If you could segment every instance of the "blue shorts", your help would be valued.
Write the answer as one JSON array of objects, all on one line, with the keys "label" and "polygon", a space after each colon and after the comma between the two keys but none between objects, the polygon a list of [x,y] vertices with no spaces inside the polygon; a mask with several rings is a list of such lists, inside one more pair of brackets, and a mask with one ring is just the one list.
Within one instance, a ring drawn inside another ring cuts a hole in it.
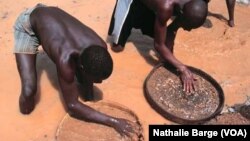
[{"label": "blue shorts", "polygon": [[40,44],[39,40],[32,29],[30,21],[30,15],[34,9],[38,7],[44,6],[46,5],[38,4],[34,7],[26,10],[20,14],[15,22],[14,29],[14,37],[15,41],[14,46],[14,53],[21,53],[30,54],[34,54],[38,53],[38,47]]}]

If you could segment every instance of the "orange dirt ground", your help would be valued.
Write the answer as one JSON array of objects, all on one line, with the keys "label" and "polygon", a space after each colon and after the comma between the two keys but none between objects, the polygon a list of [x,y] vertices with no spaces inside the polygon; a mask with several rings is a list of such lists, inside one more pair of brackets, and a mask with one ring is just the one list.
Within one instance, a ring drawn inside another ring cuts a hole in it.
[{"label": "orange dirt ground", "polygon": [[[0,0],[0,67],[0,110],[1,114],[0,119],[0,136],[2,141],[51,141],[55,140],[55,134],[58,126],[65,114],[60,96],[55,69],[56,68],[43,52],[39,54],[37,60],[37,65],[39,82],[39,101],[34,111],[29,115],[23,115],[19,113],[18,100],[20,92],[20,81],[16,66],[14,54],[12,53],[13,45],[13,24],[17,16],[25,9],[33,6],[39,2],[49,5],[58,6],[74,16],[87,25],[92,28],[106,41],[107,36],[107,32],[112,12],[115,4],[115,0],[21,0]],[[235,104],[244,102],[247,96],[250,96],[250,58],[249,54],[250,50],[250,18],[249,13],[250,7],[237,4],[235,8],[235,22],[236,26],[233,28],[228,27],[226,20],[228,16],[225,2],[220,0],[212,0],[209,4],[209,15],[206,22],[203,27],[189,32],[179,30],[175,44],[175,56],[184,63],[201,69],[215,78],[221,85],[225,94],[225,104],[230,106]],[[153,48],[153,44],[152,40],[146,37],[142,37],[140,32],[134,31],[123,52],[119,53],[114,53],[109,49],[114,60],[114,68],[112,76],[101,84],[96,85],[96,91],[102,99],[117,102],[127,107],[136,113],[142,123],[144,130],[145,139],[148,140],[148,124],[171,124],[171,122],[165,119],[152,109],[145,99],[143,92],[143,84],[146,77],[151,70],[158,62],[157,56]]]}]

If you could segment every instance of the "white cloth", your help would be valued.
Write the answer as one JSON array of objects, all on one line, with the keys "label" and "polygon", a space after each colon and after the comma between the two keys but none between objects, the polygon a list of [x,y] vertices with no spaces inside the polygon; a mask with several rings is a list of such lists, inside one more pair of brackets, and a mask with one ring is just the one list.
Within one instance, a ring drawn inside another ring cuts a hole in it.
[{"label": "white cloth", "polygon": [[114,27],[113,31],[111,35],[111,39],[114,43],[118,43],[118,41],[122,28],[127,16],[131,5],[133,1],[134,0],[118,0],[117,3],[115,12],[114,17]]},{"label": "white cloth", "polygon": [[248,5],[250,4],[250,0],[235,0],[239,3],[240,3]]}]

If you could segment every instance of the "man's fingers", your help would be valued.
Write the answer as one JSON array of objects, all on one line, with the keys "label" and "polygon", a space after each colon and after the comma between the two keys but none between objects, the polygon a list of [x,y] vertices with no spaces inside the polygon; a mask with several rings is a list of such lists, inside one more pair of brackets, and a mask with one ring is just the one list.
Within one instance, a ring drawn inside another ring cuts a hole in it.
[{"label": "man's fingers", "polygon": [[142,135],[141,134],[141,129],[138,125],[137,127],[135,127],[134,133],[138,136]]},{"label": "man's fingers", "polygon": [[140,124],[137,120],[137,122],[133,122],[132,121],[131,126],[133,133],[135,133],[137,135],[139,135],[141,130]]},{"label": "man's fingers", "polygon": [[134,121],[136,122],[131,122],[131,125],[133,136],[137,135],[135,136],[139,137],[141,134],[142,129],[140,124],[139,121]]},{"label": "man's fingers", "polygon": [[196,85],[193,81],[192,86],[195,92],[196,91],[198,90]]},{"label": "man's fingers", "polygon": [[197,81],[198,79],[198,78],[193,76],[193,81]]},{"label": "man's fingers", "polygon": [[193,81],[189,80],[184,84],[184,88],[186,88],[184,90],[187,95],[189,95],[195,91],[196,89]]},{"label": "man's fingers", "polygon": [[189,80],[188,85],[189,89],[189,93],[192,93],[193,91],[192,82],[193,81]]},{"label": "man's fingers", "polygon": [[125,140],[132,140],[133,141],[138,140],[138,136],[134,134],[132,134],[128,132],[126,135],[125,135],[121,137]]},{"label": "man's fingers", "polygon": [[191,82],[187,81],[186,86],[186,92],[189,96],[190,94],[190,83]]},{"label": "man's fingers", "polygon": [[194,82],[198,80],[197,78],[193,78],[191,82],[191,86],[192,92],[199,90],[197,88],[197,87],[196,83],[198,82]]},{"label": "man's fingers", "polygon": [[187,85],[185,80],[183,83],[183,91],[186,92],[187,90]]},{"label": "man's fingers", "polygon": [[130,137],[131,136],[129,131],[128,131],[125,129],[121,131],[120,134],[122,137],[123,138]]}]

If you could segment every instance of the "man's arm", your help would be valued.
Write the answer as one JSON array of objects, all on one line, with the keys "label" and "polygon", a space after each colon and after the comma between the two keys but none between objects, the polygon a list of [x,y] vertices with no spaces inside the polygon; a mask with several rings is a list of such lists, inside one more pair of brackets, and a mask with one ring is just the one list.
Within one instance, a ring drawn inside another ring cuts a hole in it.
[{"label": "man's arm", "polygon": [[76,70],[72,69],[72,65],[66,64],[60,64],[61,67],[57,68],[59,82],[61,89],[63,97],[67,110],[70,115],[71,116],[79,119],[97,123],[113,127],[116,130],[121,134],[130,136],[130,132],[134,132],[132,125],[133,124],[128,121],[123,119],[117,118],[115,118],[97,111],[90,107],[86,105],[85,105],[78,100],[78,97],[80,92],[78,88],[77,87],[77,83],[74,79],[75,71]]},{"label": "man's arm", "polygon": [[[166,36],[166,31],[168,31],[166,25],[168,19],[170,19],[171,15],[167,15],[161,16],[163,15],[157,15],[156,17],[154,29],[154,35],[155,37],[154,42],[154,46],[155,48],[163,58],[165,60],[175,66],[181,73],[181,79],[183,83],[183,85],[184,91],[189,92],[193,91],[195,89],[194,86],[194,79],[192,74],[190,70],[183,64],[178,60],[175,57],[172,53],[171,49],[173,48],[171,47],[167,47],[168,43],[170,46],[171,44],[173,45],[175,37],[175,33],[170,33],[174,35],[174,36],[170,37],[173,39],[167,39],[165,38],[169,36],[167,34]],[[162,13],[167,13],[166,11],[164,12],[159,12]],[[170,13],[172,12],[167,12]]]},{"label": "man's arm", "polygon": [[169,48],[172,53],[173,53],[173,48],[175,43],[174,42],[176,37],[177,31],[179,28],[180,27],[176,24],[176,20],[174,20],[167,28],[166,40],[165,43],[168,48]]},{"label": "man's arm", "polygon": [[228,22],[229,26],[233,27],[235,25],[234,22],[234,13],[235,1],[237,0],[226,0],[227,9],[228,9],[229,18]]},{"label": "man's arm", "polygon": [[83,78],[83,77],[81,73],[81,68],[77,68],[76,71],[76,78],[78,83],[77,84],[77,85],[79,89],[79,96],[85,100],[87,101],[94,100],[93,87],[93,82],[88,81],[84,81]]},{"label": "man's arm", "polygon": [[177,60],[170,50],[166,45],[165,43],[166,37],[166,32],[167,30],[166,25],[163,24],[158,20],[155,21],[155,26],[154,30],[155,34],[154,45],[155,48],[163,58],[165,60],[169,62],[174,65],[177,69],[181,70],[186,67],[185,66],[185,65],[181,63],[181,62]]},{"label": "man's arm", "polygon": [[108,120],[112,117],[109,117],[100,113],[96,111],[90,107],[85,105],[78,100],[78,95],[79,97],[80,92],[74,79],[74,72],[70,67],[66,67],[64,63],[63,67],[59,68],[57,72],[58,72],[58,76],[59,82],[61,88],[64,101],[66,105],[67,110],[71,116],[81,119],[82,119],[94,122],[105,124],[110,126],[112,121],[110,121]]}]

